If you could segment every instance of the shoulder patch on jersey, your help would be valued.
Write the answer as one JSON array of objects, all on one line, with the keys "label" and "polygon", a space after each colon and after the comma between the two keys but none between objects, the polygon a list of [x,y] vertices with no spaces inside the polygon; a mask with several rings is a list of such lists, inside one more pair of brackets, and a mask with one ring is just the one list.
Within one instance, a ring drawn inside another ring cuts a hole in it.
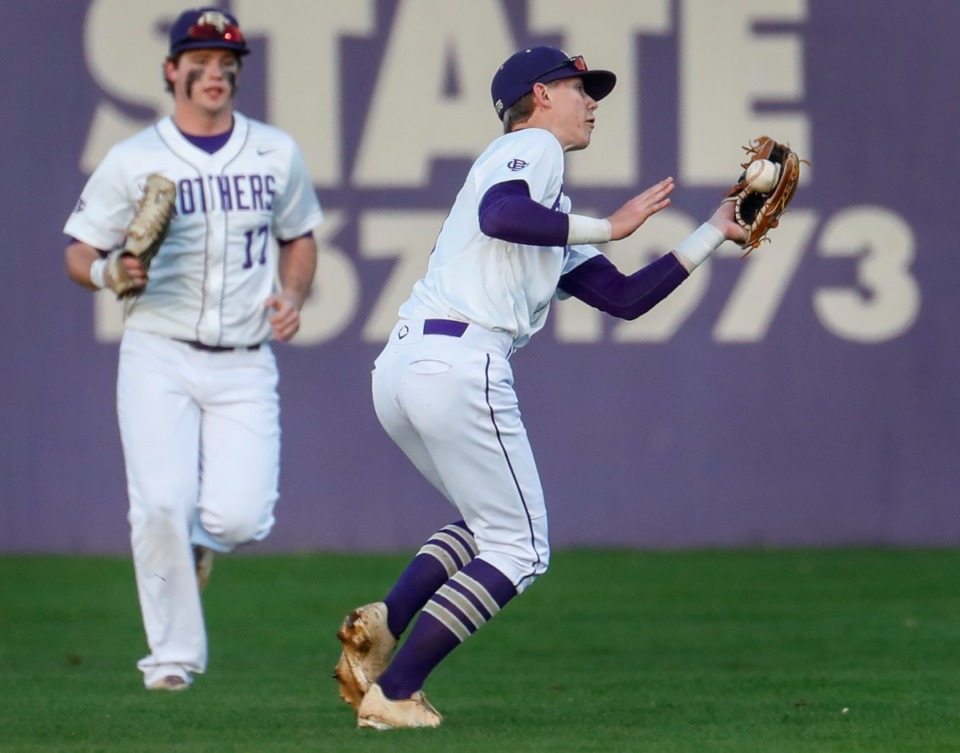
[{"label": "shoulder patch on jersey", "polygon": [[83,211],[85,207],[85,202],[82,197],[76,202],[74,209],[74,213],[79,213]]},{"label": "shoulder patch on jersey", "polygon": [[507,165],[508,169],[512,171],[520,171],[526,168],[530,163],[526,161],[521,159],[515,158],[508,162]]}]

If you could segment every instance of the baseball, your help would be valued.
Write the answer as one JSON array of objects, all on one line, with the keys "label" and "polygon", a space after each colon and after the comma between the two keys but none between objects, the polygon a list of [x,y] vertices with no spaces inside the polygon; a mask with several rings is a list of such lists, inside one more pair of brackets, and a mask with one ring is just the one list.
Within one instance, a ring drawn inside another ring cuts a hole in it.
[{"label": "baseball", "polygon": [[777,184],[779,176],[779,166],[768,160],[756,160],[748,166],[744,179],[746,185],[752,191],[758,193],[765,193],[771,191]]}]

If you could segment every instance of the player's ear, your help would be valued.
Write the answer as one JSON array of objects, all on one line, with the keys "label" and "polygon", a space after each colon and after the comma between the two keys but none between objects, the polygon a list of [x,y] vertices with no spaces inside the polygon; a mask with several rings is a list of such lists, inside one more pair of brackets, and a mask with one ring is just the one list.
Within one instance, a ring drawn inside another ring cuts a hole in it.
[{"label": "player's ear", "polygon": [[550,101],[549,88],[544,84],[539,82],[534,84],[532,91],[534,97],[534,101],[542,106],[549,106]]},{"label": "player's ear", "polygon": [[165,87],[168,92],[173,92],[175,74],[177,66],[177,61],[172,58],[167,58],[163,64],[163,74],[165,82]]}]

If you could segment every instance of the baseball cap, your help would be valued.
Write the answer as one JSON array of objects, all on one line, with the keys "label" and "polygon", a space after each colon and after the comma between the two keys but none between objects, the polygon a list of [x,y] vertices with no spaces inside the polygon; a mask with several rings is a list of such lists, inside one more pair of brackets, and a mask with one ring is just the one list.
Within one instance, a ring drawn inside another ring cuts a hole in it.
[{"label": "baseball cap", "polygon": [[222,48],[231,50],[240,56],[246,55],[249,50],[236,18],[218,7],[209,6],[196,9],[189,9],[180,14],[172,26],[170,33],[170,57],[174,57],[187,50],[196,49]]},{"label": "baseball cap", "polygon": [[545,46],[539,46],[519,51],[506,60],[495,74],[491,86],[491,92],[494,106],[501,121],[505,111],[525,95],[532,91],[535,83],[545,83],[566,78],[577,77],[582,79],[586,93],[593,99],[598,101],[609,94],[615,86],[616,74],[605,70],[588,70],[582,56],[570,56],[561,49]]}]

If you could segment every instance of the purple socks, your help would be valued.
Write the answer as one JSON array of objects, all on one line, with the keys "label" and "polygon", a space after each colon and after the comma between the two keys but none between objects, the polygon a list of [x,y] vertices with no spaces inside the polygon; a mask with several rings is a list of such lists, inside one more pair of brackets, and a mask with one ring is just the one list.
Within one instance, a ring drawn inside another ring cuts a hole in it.
[{"label": "purple socks", "polygon": [[[379,680],[380,686],[387,698],[396,700],[408,698],[422,687],[428,675],[450,652],[492,618],[517,592],[513,584],[497,569],[483,560],[473,559],[440,586],[436,593],[430,595],[411,633]],[[422,549],[400,580],[409,574],[418,560],[425,556]],[[401,599],[397,593],[395,599],[409,608],[413,599]],[[393,605],[388,605],[388,618],[393,631],[391,615]],[[391,593],[393,597],[399,586],[399,581]]]},{"label": "purple socks", "polygon": [[471,561],[477,555],[477,548],[472,534],[463,521],[457,521],[441,529],[431,536],[398,579],[384,600],[388,609],[388,626],[392,634],[398,638],[403,634],[417,613],[447,580]]}]

